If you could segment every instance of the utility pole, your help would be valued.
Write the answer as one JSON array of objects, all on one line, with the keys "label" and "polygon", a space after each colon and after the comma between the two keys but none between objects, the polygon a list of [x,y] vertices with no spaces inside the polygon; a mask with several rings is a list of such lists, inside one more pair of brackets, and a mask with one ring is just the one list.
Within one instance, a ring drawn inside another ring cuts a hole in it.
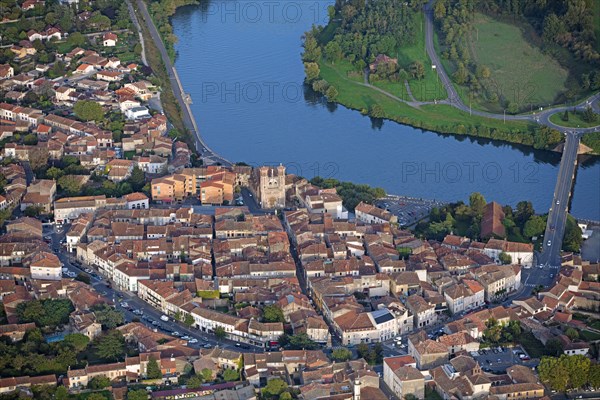
[{"label": "utility pole", "polygon": [[503,116],[504,115],[503,119],[504,121],[504,125],[506,121],[506,109],[502,110],[504,111],[504,112]]}]

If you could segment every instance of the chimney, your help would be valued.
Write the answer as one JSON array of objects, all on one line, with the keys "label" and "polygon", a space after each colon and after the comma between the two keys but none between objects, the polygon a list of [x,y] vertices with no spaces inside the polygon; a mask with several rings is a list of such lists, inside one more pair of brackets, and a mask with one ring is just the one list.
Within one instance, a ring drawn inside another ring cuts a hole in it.
[{"label": "chimney", "polygon": [[354,382],[353,395],[353,400],[360,400],[361,384],[360,380],[357,377]]}]

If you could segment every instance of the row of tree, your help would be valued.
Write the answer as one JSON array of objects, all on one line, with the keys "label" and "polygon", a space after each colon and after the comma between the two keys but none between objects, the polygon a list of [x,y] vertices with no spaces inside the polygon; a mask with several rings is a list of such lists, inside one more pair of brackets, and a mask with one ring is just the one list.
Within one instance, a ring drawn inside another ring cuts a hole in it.
[{"label": "row of tree", "polygon": [[568,49],[575,57],[600,66],[600,55],[596,49],[596,37],[594,15],[594,0],[541,1],[537,0],[479,0],[481,7],[487,12],[516,17],[524,17],[532,24],[541,35],[545,43],[552,44],[557,44]]},{"label": "row of tree", "polygon": [[543,357],[537,369],[540,379],[554,390],[562,392],[569,390],[576,390],[588,385],[594,388],[600,388],[600,365],[595,363],[593,365],[589,358],[583,355],[578,355],[568,356],[563,354],[559,357]]}]

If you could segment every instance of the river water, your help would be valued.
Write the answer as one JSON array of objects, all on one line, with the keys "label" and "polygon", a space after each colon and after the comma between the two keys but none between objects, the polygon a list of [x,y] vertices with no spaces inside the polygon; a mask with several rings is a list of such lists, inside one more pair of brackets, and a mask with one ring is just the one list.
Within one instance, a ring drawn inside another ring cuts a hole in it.
[{"label": "river water", "polygon": [[[301,35],[314,24],[324,24],[327,19],[327,7],[333,1],[281,1],[217,0],[179,9],[172,20],[174,32],[178,38],[176,66],[184,87],[193,99],[192,109],[206,143],[227,159],[255,165],[284,163],[290,172],[311,178],[317,175],[383,187],[388,193],[450,201],[467,200],[470,193],[476,191],[483,193],[486,199],[514,205],[521,200],[531,200],[537,212],[545,212],[551,203],[560,160],[560,155],[504,143],[424,131],[388,121],[374,121],[358,112],[327,103],[302,85],[304,74],[301,59]],[[571,211],[576,217],[600,220],[600,157],[587,158],[579,164]]]}]

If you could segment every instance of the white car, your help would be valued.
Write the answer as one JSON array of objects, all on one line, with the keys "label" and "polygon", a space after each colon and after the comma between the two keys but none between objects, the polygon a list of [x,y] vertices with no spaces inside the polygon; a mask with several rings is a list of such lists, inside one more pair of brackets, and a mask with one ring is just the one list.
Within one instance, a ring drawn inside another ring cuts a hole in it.
[{"label": "white car", "polygon": [[181,339],[185,340],[189,340],[190,338],[190,337],[186,335],[187,336],[182,336]]},{"label": "white car", "polygon": [[188,343],[193,344],[198,343],[198,340],[194,338],[192,338],[188,340]]},{"label": "white car", "polygon": [[547,245],[547,246],[551,246],[551,240],[548,240]]}]

